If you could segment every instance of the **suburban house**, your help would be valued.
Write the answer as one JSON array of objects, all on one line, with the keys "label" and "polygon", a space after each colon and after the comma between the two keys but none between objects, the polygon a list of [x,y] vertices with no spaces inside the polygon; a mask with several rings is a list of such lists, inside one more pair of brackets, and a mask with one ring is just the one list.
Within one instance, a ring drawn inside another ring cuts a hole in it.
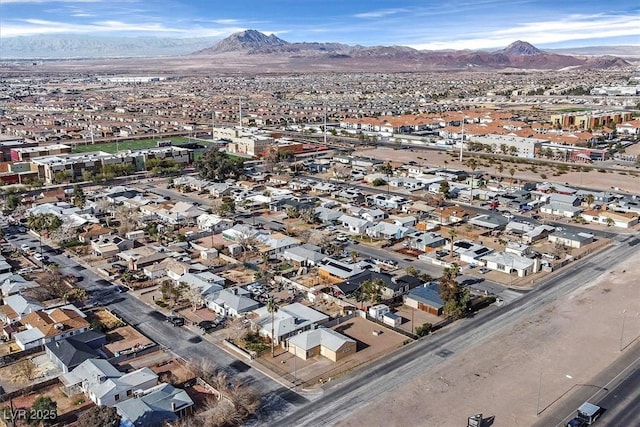
[{"label": "suburban house", "polygon": [[407,215],[391,215],[389,218],[394,224],[405,227],[409,228],[410,227],[414,227],[417,223],[417,218],[413,216]]},{"label": "suburban house", "polygon": [[540,206],[540,212],[545,214],[552,215],[560,216],[568,218],[572,218],[582,211],[581,207],[566,203],[553,202]]},{"label": "suburban house", "polygon": [[193,409],[194,402],[185,390],[177,388],[170,384],[166,383],[162,383],[145,390],[136,391],[133,398],[122,401],[116,404],[115,407],[118,413],[122,418],[120,427],[161,427],[167,425],[168,422],[173,422],[191,413]]},{"label": "suburban house", "polygon": [[320,355],[334,362],[342,359],[356,352],[356,341],[337,332],[320,326],[319,328],[303,332],[293,336],[288,339],[288,351],[298,357],[304,360]]},{"label": "suburban house", "polygon": [[437,233],[421,231],[416,231],[409,235],[408,244],[408,248],[419,250],[423,252],[428,252],[440,247],[444,246],[447,242],[445,238],[438,234]]},{"label": "suburban house", "polygon": [[86,227],[84,231],[78,234],[78,240],[83,243],[87,243],[94,240],[100,240],[109,236],[113,233],[113,229],[108,228],[103,226],[99,224],[91,224]]},{"label": "suburban house", "polygon": [[156,218],[168,224],[174,225],[186,222],[194,222],[196,218],[202,214],[204,211],[190,203],[179,201],[174,204],[166,203],[162,203],[158,205],[151,205],[151,204],[140,207],[140,212],[147,218],[151,219]]},{"label": "suburban house", "polygon": [[506,252],[495,252],[481,258],[481,260],[485,262],[486,267],[491,270],[499,271],[508,274],[516,273],[518,277],[523,277],[539,271],[540,263],[538,259],[533,259]]},{"label": "suburban house", "polygon": [[409,291],[410,288],[418,284],[413,281],[411,276],[405,275],[400,277],[396,277],[389,274],[368,270],[364,271],[350,278],[343,283],[335,285],[338,290],[343,294],[347,295],[360,288],[364,282],[379,280],[381,281],[381,293],[383,299],[391,299],[402,295]]},{"label": "suburban house", "polygon": [[395,223],[391,223],[382,221],[370,227],[366,230],[366,234],[373,239],[400,239],[406,236],[409,230],[407,227],[401,226]]},{"label": "suburban house", "polygon": [[250,298],[250,292],[241,287],[233,287],[210,293],[204,298],[208,308],[222,316],[231,316],[238,317],[257,309],[260,305],[260,303]]},{"label": "suburban house", "polygon": [[574,248],[580,248],[594,241],[594,235],[589,233],[581,232],[574,232],[567,230],[557,230],[553,233],[548,236],[548,242],[559,244],[563,246]]},{"label": "suburban house", "polygon": [[218,234],[232,227],[233,225],[233,221],[229,219],[221,217],[219,215],[204,213],[197,217],[196,222],[199,230],[211,232],[214,234]]},{"label": "suburban house", "polygon": [[433,283],[426,283],[421,286],[411,289],[405,297],[404,302],[407,306],[420,310],[425,311],[431,314],[438,316],[442,315],[445,303],[439,296],[439,284],[435,282]]},{"label": "suburban house", "polygon": [[600,211],[588,210],[581,213],[581,215],[586,221],[598,224],[610,225],[621,228],[630,228],[638,223],[638,215],[628,212]]},{"label": "suburban house", "polygon": [[161,261],[171,255],[165,248],[160,247],[156,248],[148,246],[139,247],[117,253],[117,256],[126,262],[129,270],[135,271],[143,269],[144,267]]},{"label": "suburban house", "polygon": [[360,263],[348,263],[340,261],[327,257],[318,263],[318,272],[320,276],[327,278],[334,282],[346,280],[359,274],[363,271],[365,266]]},{"label": "suburban house", "polygon": [[43,309],[43,307],[36,302],[28,299],[19,294],[15,294],[3,298],[4,304],[0,306],[0,319],[3,323],[10,324],[21,320],[25,316],[29,314]]},{"label": "suburban house", "polygon": [[324,224],[335,224],[340,218],[343,214],[341,212],[321,206],[315,208],[315,215],[318,220],[319,221]]},{"label": "suburban house", "polygon": [[454,243],[454,252],[460,256],[460,261],[470,264],[475,264],[479,263],[479,259],[485,255],[492,253],[493,249],[484,246],[473,242],[468,240],[459,240]]},{"label": "suburban house", "polygon": [[125,374],[119,371],[107,361],[102,359],[87,359],[71,371],[58,377],[64,386],[65,394],[71,396],[82,392],[97,405],[104,406],[113,406],[119,402],[133,398],[136,391],[149,389],[157,384],[158,376],[150,369],[146,367],[135,370]]},{"label": "suburban house", "polygon": [[177,284],[185,284],[192,288],[199,289],[202,296],[219,291],[224,287],[226,280],[222,277],[208,271],[204,271],[202,272],[188,272],[179,277],[176,281]]},{"label": "suburban house", "polygon": [[368,221],[362,218],[358,218],[343,214],[343,215],[339,217],[338,222],[346,229],[350,232],[356,234],[364,234],[367,228],[369,228],[372,224]]},{"label": "suburban house", "polygon": [[441,224],[451,224],[460,223],[465,221],[469,218],[472,213],[459,206],[448,206],[446,207],[440,207],[432,211],[431,215]]},{"label": "suburban house", "polygon": [[362,218],[372,223],[375,223],[381,221],[385,218],[385,212],[379,209],[365,209],[360,215]]},{"label": "suburban house", "polygon": [[65,373],[69,372],[88,359],[106,358],[99,349],[106,343],[106,335],[98,331],[92,330],[73,335],[65,339],[48,342],[45,346],[45,350],[48,357],[55,365]]},{"label": "suburban house", "polygon": [[91,248],[93,253],[97,256],[104,258],[109,258],[114,256],[123,251],[130,250],[133,246],[133,241],[128,239],[124,239],[116,235],[108,235],[95,240],[91,240]]},{"label": "suburban house", "polygon": [[286,249],[282,255],[282,258],[286,260],[291,261],[298,266],[314,266],[324,259],[325,255],[321,253],[321,248],[307,243],[302,245],[293,247]]},{"label": "suburban house", "polygon": [[284,343],[289,337],[308,330],[313,329],[329,320],[328,316],[311,308],[299,303],[294,303],[279,308],[274,314],[274,338],[271,334],[271,313],[268,312],[266,306],[254,311],[258,315],[257,326],[259,334],[275,341],[276,344]]},{"label": "suburban house", "polygon": [[13,268],[11,264],[9,264],[4,256],[0,255],[0,274],[9,273],[13,270]]},{"label": "suburban house", "polygon": [[468,220],[469,224],[488,229],[493,230],[497,230],[505,228],[509,221],[507,218],[501,215],[486,214],[482,214],[474,217]]},{"label": "suburban house", "polygon": [[290,248],[297,246],[301,243],[298,239],[279,233],[272,233],[268,234],[260,234],[255,238],[259,243],[257,246],[260,253],[264,255],[273,255],[281,253]]},{"label": "suburban house", "polygon": [[37,287],[40,285],[37,282],[24,279],[21,275],[8,272],[0,274],[0,289],[3,297],[19,294],[24,290]]},{"label": "suburban house", "polygon": [[379,207],[389,209],[402,209],[402,207],[410,201],[406,198],[394,195],[377,194],[373,195],[367,196],[367,200],[372,204]]},{"label": "suburban house", "polygon": [[46,310],[37,311],[26,315],[21,319],[21,323],[26,329],[13,335],[17,345],[23,350],[25,350],[46,344],[46,343],[68,337],[88,330],[90,326],[83,313],[73,305],[67,305],[62,307]]}]

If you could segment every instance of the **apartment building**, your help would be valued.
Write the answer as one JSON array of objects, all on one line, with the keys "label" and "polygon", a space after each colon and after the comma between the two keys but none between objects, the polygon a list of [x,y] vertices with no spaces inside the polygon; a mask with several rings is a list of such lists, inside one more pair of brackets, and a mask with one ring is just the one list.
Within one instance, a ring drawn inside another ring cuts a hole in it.
[{"label": "apartment building", "polygon": [[580,129],[584,130],[601,128],[606,126],[609,127],[632,120],[632,112],[576,112],[572,113],[552,114],[549,119],[554,126],[564,129]]},{"label": "apartment building", "polygon": [[20,161],[29,161],[34,158],[46,156],[51,156],[71,153],[72,147],[64,144],[49,144],[51,145],[11,148],[10,153],[11,161],[17,162]]}]

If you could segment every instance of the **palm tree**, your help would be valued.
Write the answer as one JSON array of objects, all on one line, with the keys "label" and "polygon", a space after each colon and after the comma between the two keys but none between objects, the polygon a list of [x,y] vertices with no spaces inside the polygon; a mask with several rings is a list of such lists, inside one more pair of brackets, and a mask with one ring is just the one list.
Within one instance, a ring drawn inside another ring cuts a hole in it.
[{"label": "palm tree", "polygon": [[511,184],[513,187],[513,177],[515,173],[515,169],[514,168],[510,168],[512,169],[509,169],[509,173],[511,177]]},{"label": "palm tree", "polygon": [[453,228],[449,230],[450,244],[450,256],[453,256],[453,254],[454,240],[457,235],[457,231]]},{"label": "palm tree", "polygon": [[271,341],[272,357],[275,357],[275,342],[274,321],[275,313],[278,311],[279,307],[277,303],[274,298],[270,298],[267,302],[266,306],[267,312],[271,314]]},{"label": "palm tree", "polygon": [[588,207],[592,207],[593,202],[594,204],[595,198],[593,194],[587,194],[585,198],[586,204],[587,202]]}]

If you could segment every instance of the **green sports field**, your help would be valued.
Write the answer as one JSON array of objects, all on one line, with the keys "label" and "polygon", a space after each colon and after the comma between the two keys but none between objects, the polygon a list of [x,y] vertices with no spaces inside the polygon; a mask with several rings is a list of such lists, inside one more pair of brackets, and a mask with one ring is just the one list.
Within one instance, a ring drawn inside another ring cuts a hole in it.
[{"label": "green sports field", "polygon": [[[157,140],[153,139],[149,140],[146,139],[142,140],[129,140],[121,141],[118,143],[113,142],[107,143],[100,143],[84,145],[76,145],[71,151],[75,153],[81,153],[97,151],[103,151],[109,153],[114,153],[118,150],[132,150],[148,148],[153,148],[157,146]],[[173,144],[177,144],[189,142],[189,138],[183,137],[172,137],[170,138],[162,138],[158,140],[171,140]],[[206,142],[199,140],[191,140],[204,145],[208,144]]]}]

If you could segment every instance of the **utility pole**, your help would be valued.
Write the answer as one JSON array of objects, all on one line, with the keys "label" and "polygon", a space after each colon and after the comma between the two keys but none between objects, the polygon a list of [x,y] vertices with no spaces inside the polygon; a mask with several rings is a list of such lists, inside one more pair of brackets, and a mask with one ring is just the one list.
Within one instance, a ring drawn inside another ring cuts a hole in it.
[{"label": "utility pole", "polygon": [[461,137],[461,143],[460,147],[459,160],[461,164],[463,160],[463,156],[464,136],[464,125],[465,117],[463,112],[462,122]]},{"label": "utility pole", "polygon": [[92,146],[95,143],[93,129],[92,120],[92,116],[90,113],[89,117],[90,125],[90,136]]},{"label": "utility pole", "polygon": [[242,128],[242,113],[241,96],[239,99],[239,124],[241,130]]},{"label": "utility pole", "polygon": [[325,100],[324,109],[324,125],[323,142],[326,147],[327,141],[327,107],[326,102]]},{"label": "utility pole", "polygon": [[215,111],[212,111],[212,142],[216,141],[215,140]]}]

